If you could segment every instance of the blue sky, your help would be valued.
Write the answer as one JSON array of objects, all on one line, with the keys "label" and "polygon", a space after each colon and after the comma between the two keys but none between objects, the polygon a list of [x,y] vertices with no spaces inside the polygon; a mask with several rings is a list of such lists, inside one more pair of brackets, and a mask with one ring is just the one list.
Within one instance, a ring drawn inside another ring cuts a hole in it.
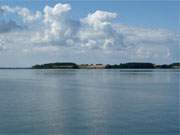
[{"label": "blue sky", "polygon": [[[33,64],[54,61],[71,61],[79,63],[115,63],[135,61],[161,63],[167,63],[179,61],[179,9],[179,1],[117,1],[119,0],[109,1],[101,0],[97,1],[93,0],[83,1],[72,0],[67,1],[63,0],[41,0],[37,1],[33,0],[10,0],[6,1],[4,0],[0,2],[2,11],[0,19],[0,61],[1,61],[0,65],[13,66],[29,66]],[[16,41],[19,45],[11,45],[15,42],[11,39],[16,38],[20,38]],[[55,12],[55,7],[60,3],[58,7],[57,14]],[[46,6],[50,7],[47,12],[44,12]],[[29,36],[29,43],[24,42],[27,40],[26,36]],[[64,35],[64,33],[69,32],[70,30],[71,35]],[[13,9],[13,12],[12,12],[8,9]],[[18,10],[14,8],[18,6]],[[26,7],[26,11],[22,9]],[[41,37],[38,39],[38,35]]]},{"label": "blue sky", "polygon": [[177,0],[168,1],[164,0],[155,1],[153,0],[145,1],[147,0],[137,1],[127,1],[113,0],[115,1],[101,0],[96,1],[94,0],[67,0],[69,1],[63,0],[36,0],[6,0],[8,1],[3,0],[0,4],[7,4],[13,6],[21,6],[30,8],[32,10],[43,10],[44,6],[48,5],[52,6],[59,2],[64,3],[70,3],[73,8],[72,15],[73,18],[77,19],[85,16],[89,13],[93,12],[97,10],[105,10],[118,13],[119,17],[115,20],[120,22],[123,23],[128,24],[136,26],[141,26],[154,27],[158,28],[159,27],[166,28],[170,29],[174,31],[178,31],[179,6],[179,1]]}]

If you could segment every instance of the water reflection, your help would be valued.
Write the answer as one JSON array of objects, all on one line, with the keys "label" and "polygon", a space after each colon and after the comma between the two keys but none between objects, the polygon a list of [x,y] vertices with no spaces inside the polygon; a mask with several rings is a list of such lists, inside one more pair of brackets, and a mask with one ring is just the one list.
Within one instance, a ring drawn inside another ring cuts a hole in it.
[{"label": "water reflection", "polygon": [[156,71],[140,72],[125,70],[53,70],[31,70],[3,72],[0,69],[0,109],[0,131],[3,133],[11,133],[52,134],[131,134],[135,133],[139,134],[154,133],[164,133],[162,134],[178,133],[178,116],[179,112],[178,107],[178,100],[179,86],[178,84],[180,72],[162,72]]}]

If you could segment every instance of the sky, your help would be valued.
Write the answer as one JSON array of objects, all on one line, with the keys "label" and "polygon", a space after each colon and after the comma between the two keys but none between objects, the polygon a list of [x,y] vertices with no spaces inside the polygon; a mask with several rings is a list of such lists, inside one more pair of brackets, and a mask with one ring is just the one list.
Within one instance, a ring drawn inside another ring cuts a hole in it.
[{"label": "sky", "polygon": [[99,1],[91,0],[49,0],[7,0],[9,1],[1,0],[0,3],[0,67],[27,67],[36,64],[51,62],[74,62],[79,64],[84,63],[90,63],[117,64],[127,62],[150,62],[160,64],[176,62],[180,62],[179,52],[180,54],[179,33],[180,28],[179,23],[179,1],[174,1],[162,0],[158,1],[148,0],[135,1],[115,0],[97,0]]}]

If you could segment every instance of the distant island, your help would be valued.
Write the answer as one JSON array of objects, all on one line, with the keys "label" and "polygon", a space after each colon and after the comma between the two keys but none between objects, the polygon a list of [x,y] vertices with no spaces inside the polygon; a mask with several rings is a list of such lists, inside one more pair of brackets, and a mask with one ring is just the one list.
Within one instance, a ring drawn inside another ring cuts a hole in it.
[{"label": "distant island", "polygon": [[107,65],[103,64],[83,64],[77,65],[79,64],[69,62],[69,63],[64,62],[64,63],[57,62],[55,63],[49,63],[45,64],[37,65],[32,66],[32,69],[178,69],[176,68],[180,69],[180,63],[176,63],[168,64],[158,65],[151,63],[141,63],[137,62],[127,63],[115,64],[114,65],[108,64]]},{"label": "distant island", "polygon": [[33,69],[79,69],[79,66],[77,64],[73,63],[46,63],[48,64],[36,65],[32,66]]}]

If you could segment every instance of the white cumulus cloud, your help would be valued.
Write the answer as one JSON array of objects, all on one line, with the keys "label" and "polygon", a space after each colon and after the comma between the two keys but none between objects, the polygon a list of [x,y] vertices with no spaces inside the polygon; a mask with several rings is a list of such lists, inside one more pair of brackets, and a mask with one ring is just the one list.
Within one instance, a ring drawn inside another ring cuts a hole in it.
[{"label": "white cumulus cloud", "polygon": [[[9,52],[15,52],[30,53],[37,52],[41,53],[52,52],[58,52],[63,53],[61,49],[65,47],[68,49],[69,47],[69,54],[71,51],[82,52],[90,52],[95,50],[99,50],[99,55],[105,55],[107,54],[116,57],[116,58],[124,56],[129,57],[129,59],[141,60],[160,59],[171,59],[172,55],[172,44],[178,47],[179,43],[178,38],[178,34],[172,32],[166,29],[161,28],[157,29],[137,27],[127,25],[123,25],[120,23],[113,20],[118,19],[118,14],[113,12],[98,10],[90,13],[86,16],[76,20],[73,20],[70,15],[72,9],[70,4],[64,4],[58,3],[53,6],[46,6],[40,11],[33,11],[25,7],[11,7],[7,5],[2,5],[0,8],[0,15],[1,13],[0,22],[0,49],[1,53],[6,48],[13,50]],[[20,19],[13,20],[12,16],[15,16]],[[9,15],[10,20],[8,22],[5,18]],[[166,55],[166,58],[161,56]],[[3,41],[3,46],[2,43],[2,39]],[[21,28],[17,30],[17,28]]]}]

